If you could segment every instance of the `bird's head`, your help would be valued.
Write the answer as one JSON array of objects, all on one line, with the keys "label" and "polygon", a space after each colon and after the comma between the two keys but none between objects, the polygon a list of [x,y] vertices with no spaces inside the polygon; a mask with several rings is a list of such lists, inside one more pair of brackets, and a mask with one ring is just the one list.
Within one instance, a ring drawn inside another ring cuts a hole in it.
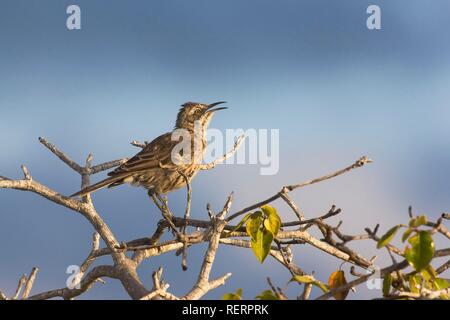
[{"label": "bird's head", "polygon": [[184,103],[181,107],[178,113],[175,127],[181,129],[193,130],[196,122],[198,121],[199,125],[201,125],[202,129],[206,130],[215,112],[219,110],[228,109],[225,107],[219,107],[215,108],[215,106],[225,103],[224,101],[214,103],[210,104],[206,104],[191,102]]}]

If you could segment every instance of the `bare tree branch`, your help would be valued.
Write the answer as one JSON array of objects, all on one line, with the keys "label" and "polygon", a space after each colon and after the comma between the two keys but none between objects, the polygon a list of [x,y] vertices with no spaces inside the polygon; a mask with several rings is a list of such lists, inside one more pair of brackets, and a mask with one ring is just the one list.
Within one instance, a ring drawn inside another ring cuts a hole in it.
[{"label": "bare tree branch", "polygon": [[311,294],[312,288],[313,285],[311,283],[307,283],[304,285],[304,289],[301,298],[301,300],[309,300]]},{"label": "bare tree branch", "polygon": [[213,219],[212,233],[209,241],[209,245],[204,258],[197,281],[197,282],[189,293],[184,296],[184,299],[191,300],[200,298],[209,291],[219,286],[224,284],[225,280],[231,276],[230,272],[221,277],[211,281],[209,279],[210,274],[215,257],[219,244],[221,234],[226,224],[224,217],[228,212],[232,204],[233,194],[230,194],[223,209]]},{"label": "bare tree branch", "polygon": [[343,169],[339,170],[335,172],[321,177],[301,183],[293,185],[284,186],[281,191],[271,197],[267,199],[242,209],[228,217],[227,221],[230,221],[239,216],[246,213],[251,211],[264,205],[272,202],[280,198],[282,195],[294,190],[300,188],[320,182],[333,178],[348,172],[354,169],[359,168],[367,164],[372,162],[372,160],[365,156],[364,156],[351,165]]},{"label": "bare tree branch", "polygon": [[281,198],[289,205],[296,215],[299,221],[304,221],[305,219],[304,213],[300,211],[300,210],[293,200],[290,198],[287,192],[282,192],[280,195]]},{"label": "bare tree branch", "polygon": [[82,174],[82,167],[66,155],[55,146],[47,141],[44,137],[39,137],[39,141],[61,160],[71,168],[80,174]]},{"label": "bare tree branch", "polygon": [[18,299],[21,291],[26,282],[27,278],[25,274],[23,274],[20,278],[17,286],[16,291],[12,299],[14,300]]},{"label": "bare tree branch", "polygon": [[39,269],[37,267],[33,267],[31,272],[30,273],[30,274],[26,281],[25,286],[23,293],[22,298],[25,299],[28,297],[31,290],[33,286],[37,273]]},{"label": "bare tree branch", "polygon": [[[102,282],[104,278],[118,279],[131,298],[136,299],[164,299],[168,300],[189,299],[199,299],[212,290],[223,284],[232,274],[227,273],[216,279],[210,279],[215,258],[220,244],[244,248],[253,248],[245,227],[236,227],[227,223],[244,214],[281,198],[295,214],[296,221],[281,222],[281,228],[273,239],[269,254],[283,266],[293,276],[299,275],[310,276],[315,284],[324,285],[313,277],[314,272],[308,273],[295,264],[292,247],[299,244],[312,246],[336,258],[352,264],[351,274],[357,278],[322,295],[317,299],[328,299],[336,294],[350,289],[368,280],[373,275],[356,272],[354,265],[367,270],[372,270],[375,258],[367,259],[349,246],[354,241],[368,240],[379,241],[377,225],[373,231],[367,228],[365,234],[346,234],[341,231],[342,221],[335,225],[330,225],[328,219],[342,213],[341,209],[333,205],[327,213],[307,219],[299,207],[288,195],[291,191],[339,176],[371,162],[370,158],[362,157],[350,166],[327,175],[298,184],[284,186],[279,192],[271,197],[240,210],[226,218],[230,210],[234,194],[229,196],[222,210],[216,216],[208,203],[207,210],[209,220],[191,219],[192,190],[190,177],[183,175],[187,188],[186,204],[184,217],[176,217],[169,207],[167,197],[153,193],[149,194],[163,216],[152,235],[128,241],[119,241],[97,211],[89,195],[83,197],[81,201],[67,197],[36,181],[32,176],[26,166],[22,166],[23,179],[14,180],[0,176],[0,188],[6,188],[33,192],[51,201],[81,214],[90,224],[95,231],[92,240],[91,250],[81,265],[79,272],[68,287],[49,291],[29,296],[38,271],[36,267],[32,269],[28,279],[24,274],[20,279],[13,299],[19,299],[22,290],[22,299],[47,299],[58,297],[65,299],[72,299],[86,292],[97,282]],[[179,297],[168,291],[169,285],[162,280],[163,268],[158,269],[152,276],[153,288],[148,290],[138,275],[137,270],[144,260],[172,251],[183,254],[182,265],[186,269],[187,248],[205,241],[208,245],[197,278],[191,289],[183,296]],[[394,292],[385,298],[390,299],[405,297],[413,299],[433,299],[450,293],[448,289],[432,291],[422,287],[419,294],[409,292],[408,283],[404,280],[413,273],[402,272],[410,265],[405,259],[398,263],[394,254],[404,258],[404,252],[390,243],[386,247],[393,264],[381,269],[381,277],[391,274],[395,281]],[[55,146],[42,138],[38,138],[41,143],[71,168],[80,174],[82,188],[89,186],[92,175],[122,164],[126,159],[115,160],[99,164],[94,166],[92,153],[87,156],[84,166],[79,165]],[[431,234],[439,233],[450,240],[450,231],[441,223],[449,218],[448,214],[444,214],[435,222],[427,221],[424,226],[430,228]],[[211,163],[202,165],[204,170],[211,169],[223,162],[234,154],[240,146],[245,137],[241,136],[229,152]],[[111,265],[92,266],[96,259],[108,255],[114,260]],[[287,298],[282,289],[274,285],[268,278],[269,287],[279,299]],[[310,299],[312,283],[307,283],[298,299]],[[450,255],[450,248],[435,250],[435,258]],[[436,269],[436,274],[441,274],[449,268],[450,260]],[[324,237],[320,239],[313,235],[316,227]],[[148,144],[132,141],[133,145],[143,148]],[[7,295],[0,291],[0,300],[8,299]],[[169,240],[162,241],[163,235],[170,236]],[[99,247],[102,239],[106,247]],[[408,214],[413,218],[412,208]],[[130,259],[128,253],[132,254]]]},{"label": "bare tree branch", "polygon": [[140,142],[136,140],[134,140],[130,142],[131,145],[141,148],[143,148],[147,146],[148,142],[146,141],[143,143]]},{"label": "bare tree branch", "polygon": [[112,266],[103,265],[95,267],[86,275],[80,283],[80,287],[70,288],[64,288],[52,290],[34,295],[27,299],[34,300],[44,300],[53,298],[58,297],[65,299],[71,299],[82,294],[90,289],[96,281],[98,279],[102,277],[119,278],[117,270]]},{"label": "bare tree branch", "polygon": [[448,269],[450,268],[450,260],[449,260],[436,269],[436,274],[440,274],[444,272]]},{"label": "bare tree branch", "polygon": [[[187,194],[186,206],[184,218],[186,222],[184,226],[180,227],[183,233],[183,238],[187,238],[186,237],[187,228],[190,217],[191,205],[192,191],[190,182],[190,178],[181,171],[178,172],[182,175],[184,179],[186,184]],[[182,268],[185,272],[187,269],[187,242],[185,242],[183,247],[182,258]]]}]

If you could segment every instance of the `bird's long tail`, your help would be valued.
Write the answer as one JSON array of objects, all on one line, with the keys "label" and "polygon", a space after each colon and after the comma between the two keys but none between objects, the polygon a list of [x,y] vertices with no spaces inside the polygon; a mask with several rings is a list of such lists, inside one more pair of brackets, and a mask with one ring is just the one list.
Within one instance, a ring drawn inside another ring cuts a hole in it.
[{"label": "bird's long tail", "polygon": [[117,175],[119,176],[115,176],[107,178],[99,182],[85,188],[71,195],[70,197],[81,196],[85,196],[85,195],[96,191],[102,188],[111,186],[112,184],[116,185],[121,184],[120,181],[124,179],[124,175]]}]

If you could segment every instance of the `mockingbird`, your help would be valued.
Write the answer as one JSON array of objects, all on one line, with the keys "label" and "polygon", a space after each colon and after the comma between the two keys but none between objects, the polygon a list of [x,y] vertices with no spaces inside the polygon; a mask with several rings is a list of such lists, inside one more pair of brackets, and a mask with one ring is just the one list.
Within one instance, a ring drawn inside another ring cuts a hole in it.
[{"label": "mockingbird", "polygon": [[[210,104],[188,102],[182,105],[178,113],[174,130],[158,137],[148,144],[138,153],[133,157],[114,170],[108,173],[108,178],[75,193],[70,197],[83,196],[105,187],[111,188],[125,183],[146,188],[150,194],[154,193],[163,194],[182,187],[186,184],[186,178],[192,179],[199,170],[207,146],[206,131],[215,111],[226,109],[226,107],[213,107],[226,103],[222,101]],[[188,136],[187,148],[179,148],[180,140],[175,137],[182,137]]]}]

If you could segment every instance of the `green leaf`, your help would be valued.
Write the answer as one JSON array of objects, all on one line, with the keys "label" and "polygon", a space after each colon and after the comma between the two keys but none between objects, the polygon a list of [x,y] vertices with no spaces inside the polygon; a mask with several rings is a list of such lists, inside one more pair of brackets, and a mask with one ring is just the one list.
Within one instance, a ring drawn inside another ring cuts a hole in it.
[{"label": "green leaf", "polygon": [[290,282],[295,281],[299,283],[310,284],[312,284],[318,287],[325,293],[329,292],[329,288],[325,285],[311,276],[307,275],[295,275],[290,281]]},{"label": "green leaf", "polygon": [[412,228],[408,228],[403,234],[402,238],[402,242],[405,242],[409,237],[413,231],[413,229]]},{"label": "green leaf", "polygon": [[263,263],[270,251],[272,242],[273,240],[273,234],[270,232],[266,230],[259,229],[256,233],[256,239],[252,238],[251,242],[251,246],[254,253],[260,263]]},{"label": "green leaf", "polygon": [[410,287],[410,291],[413,293],[419,293],[420,284],[421,280],[421,277],[418,275],[411,275],[409,278]]},{"label": "green leaf", "polygon": [[246,223],[246,230],[247,234],[251,237],[252,240],[256,241],[257,233],[259,231],[262,221],[262,213],[261,211],[257,211],[251,215],[249,219]]},{"label": "green leaf", "polygon": [[313,282],[313,286],[314,285],[318,287],[325,293],[329,292],[329,288],[324,284],[318,281],[314,281],[316,282]]},{"label": "green leaf", "polygon": [[236,293],[227,293],[223,295],[222,300],[241,300],[242,298],[242,293],[243,289],[242,288],[238,288],[240,289],[237,289]]},{"label": "green leaf", "polygon": [[427,219],[425,215],[420,215],[422,216],[419,216],[410,220],[409,225],[410,227],[414,227],[416,228],[427,223]]},{"label": "green leaf", "polygon": [[399,225],[396,226],[387,231],[387,233],[382,236],[378,242],[377,247],[379,249],[387,245],[394,237],[396,233],[401,226]]},{"label": "green leaf", "polygon": [[425,225],[427,222],[427,217],[424,215],[420,216],[417,219],[417,221],[415,225],[416,227],[418,226]]},{"label": "green leaf", "polygon": [[392,275],[390,274],[388,274],[384,277],[383,282],[383,289],[382,287],[383,296],[385,297],[389,296],[390,290],[392,283]]},{"label": "green leaf", "polygon": [[[437,277],[434,281],[434,286],[438,291],[441,290],[447,289],[450,285],[448,281],[444,279],[438,278]],[[445,294],[441,295],[440,294],[440,299],[444,300],[448,300],[450,299],[450,295],[449,294],[443,295]]]},{"label": "green leaf", "polygon": [[262,292],[257,296],[256,295],[256,299],[263,300],[279,300],[279,298],[270,290],[266,290]]},{"label": "green leaf", "polygon": [[437,276],[436,272],[432,266],[430,265],[429,264],[426,268],[421,271],[421,273],[425,281],[429,281],[432,282]]},{"label": "green leaf", "polygon": [[450,300],[450,294],[443,294],[438,297],[442,300]]},{"label": "green leaf", "polygon": [[277,210],[275,208],[269,205],[265,205],[261,207],[262,212],[267,216],[273,215],[277,215],[278,217]]},{"label": "green leaf", "polygon": [[420,231],[418,234],[408,240],[412,246],[410,249],[409,247],[405,249],[405,257],[410,265],[414,267],[416,271],[420,272],[428,266],[434,256],[435,248],[434,242],[430,232],[426,231]]},{"label": "green leaf", "polygon": [[289,281],[295,281],[301,283],[312,283],[316,281],[317,280],[312,277],[307,275],[296,275]]},{"label": "green leaf", "polygon": [[238,224],[232,231],[232,232],[236,231],[242,227],[252,215],[254,213],[250,213],[246,214],[243,218]]},{"label": "green leaf", "polygon": [[450,285],[448,281],[444,279],[440,278],[436,278],[434,281],[434,285],[437,291],[438,290],[443,290],[449,287]]},{"label": "green leaf", "polygon": [[268,205],[266,205],[261,207],[261,209],[266,216],[267,217],[264,221],[264,225],[267,230],[271,232],[274,236],[276,236],[281,226],[281,220],[278,214],[277,213],[276,209]]}]

